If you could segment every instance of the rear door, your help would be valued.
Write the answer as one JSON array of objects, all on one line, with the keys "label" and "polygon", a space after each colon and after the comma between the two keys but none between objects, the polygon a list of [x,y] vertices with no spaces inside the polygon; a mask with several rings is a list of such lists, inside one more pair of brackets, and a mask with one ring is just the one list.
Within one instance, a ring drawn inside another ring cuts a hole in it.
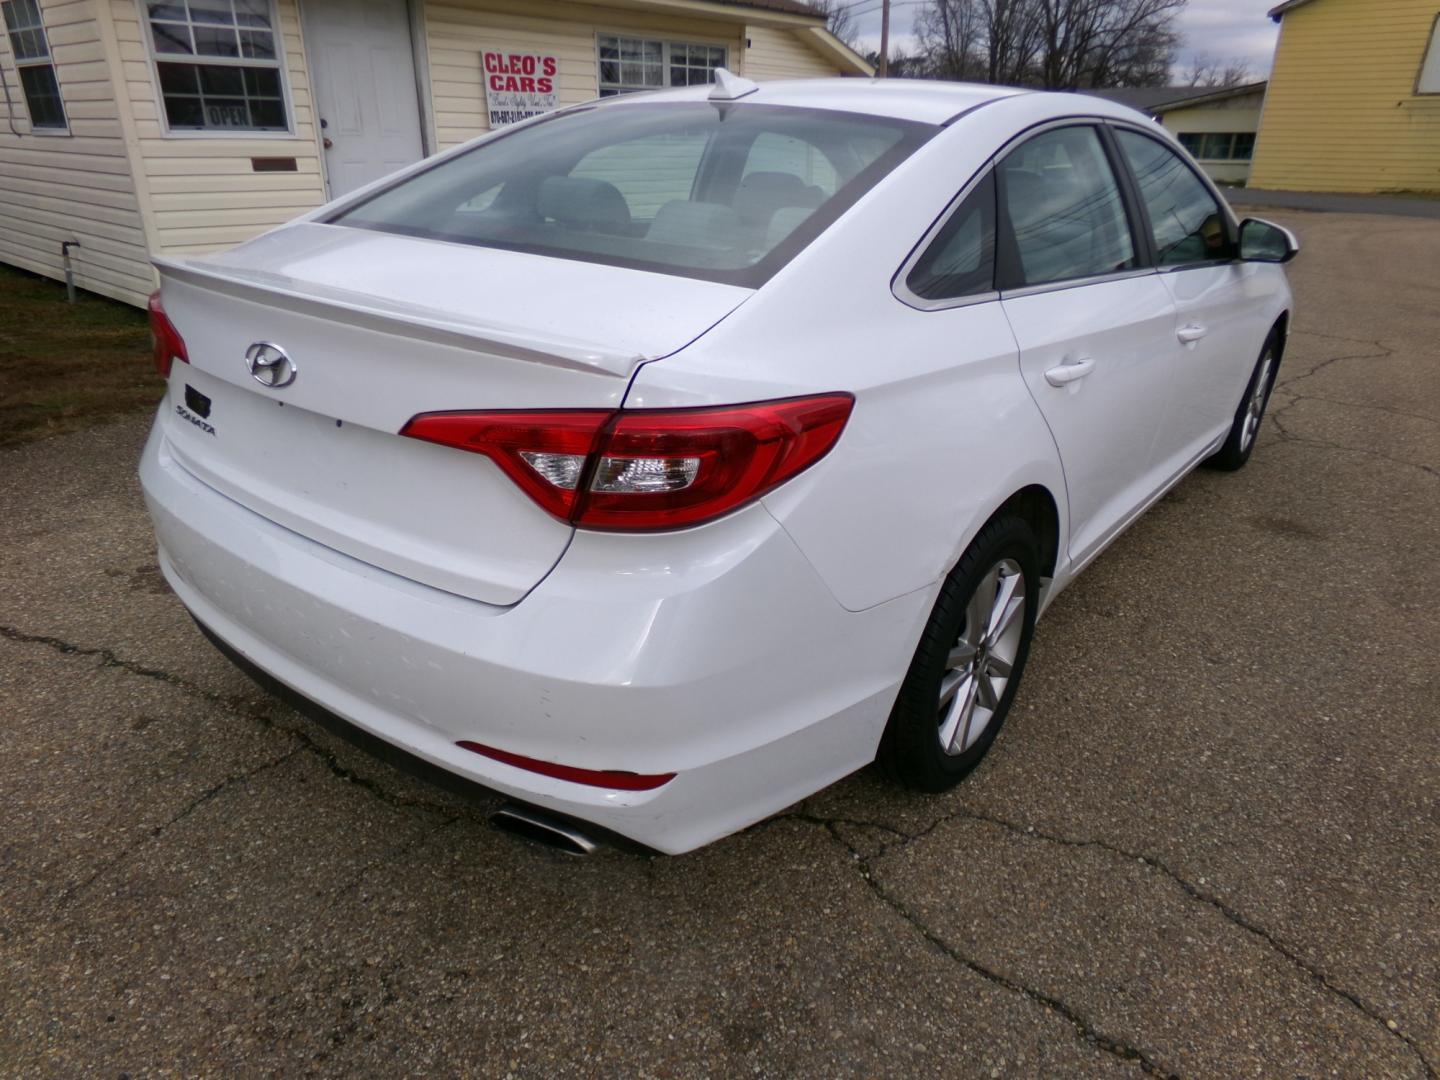
[{"label": "rear door", "polygon": [[1143,215],[1151,234],[1160,277],[1176,303],[1176,381],[1156,451],[1173,473],[1183,468],[1228,429],[1268,328],[1260,324],[1268,292],[1255,279],[1253,269],[1238,261],[1238,238],[1233,235],[1228,215],[1213,193],[1180,156],[1156,138],[1130,129],[1115,128],[1116,143],[1135,180]]},{"label": "rear door", "polygon": [[1098,128],[1078,123],[1044,130],[1014,149],[995,167],[1000,199],[1000,277],[1002,304],[1018,342],[1023,375],[1055,438],[1064,467],[1070,510],[1070,555],[1082,563],[1125,523],[1164,480],[1157,475],[1155,448],[1175,374],[1175,306],[1169,292],[1146,262]]}]

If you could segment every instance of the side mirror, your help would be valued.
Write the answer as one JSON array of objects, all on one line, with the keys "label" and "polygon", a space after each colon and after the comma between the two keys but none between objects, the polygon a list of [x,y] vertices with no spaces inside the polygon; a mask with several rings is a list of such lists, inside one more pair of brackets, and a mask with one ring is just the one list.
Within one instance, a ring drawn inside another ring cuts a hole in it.
[{"label": "side mirror", "polygon": [[1298,239],[1291,231],[1273,223],[1260,219],[1250,218],[1242,222],[1240,228],[1240,256],[1243,261],[1279,264],[1287,263],[1299,255],[1300,247]]}]

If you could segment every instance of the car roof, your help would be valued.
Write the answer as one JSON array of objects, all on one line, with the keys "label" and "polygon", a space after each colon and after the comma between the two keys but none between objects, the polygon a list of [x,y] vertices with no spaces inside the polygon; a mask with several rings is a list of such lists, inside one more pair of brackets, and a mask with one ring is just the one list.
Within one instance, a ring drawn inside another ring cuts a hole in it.
[{"label": "car roof", "polygon": [[[903,79],[826,78],[782,80],[760,83],[758,89],[736,100],[744,103],[804,107],[867,114],[941,124],[977,106],[1002,98],[1027,93],[1022,90],[986,85]],[[713,87],[705,85],[667,91],[627,95],[606,100],[606,105],[639,102],[706,100]]]},{"label": "car roof", "polygon": [[[1052,113],[1056,117],[1082,115],[1108,117],[1148,123],[1150,118],[1124,105],[1091,96],[979,84],[911,79],[826,78],[781,80],[759,84],[757,89],[734,100],[738,103],[804,107],[897,118],[931,124],[945,124],[981,106],[997,101],[1024,96],[1037,111]],[[652,102],[706,100],[714,87],[703,85],[673,90],[625,95],[604,100],[605,107]]]}]

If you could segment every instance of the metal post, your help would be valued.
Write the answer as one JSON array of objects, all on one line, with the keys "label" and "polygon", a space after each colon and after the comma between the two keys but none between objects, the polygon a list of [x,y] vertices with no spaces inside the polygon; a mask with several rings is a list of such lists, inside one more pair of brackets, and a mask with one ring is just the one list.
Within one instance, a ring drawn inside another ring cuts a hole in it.
[{"label": "metal post", "polygon": [[81,247],[79,240],[68,240],[61,243],[61,250],[67,294],[67,301],[72,305],[76,303],[76,292],[73,268],[70,253],[71,247]]},{"label": "metal post", "polygon": [[891,1],[887,0],[882,0],[882,16],[880,54],[878,72],[878,77],[883,78],[888,77],[888,63]]}]

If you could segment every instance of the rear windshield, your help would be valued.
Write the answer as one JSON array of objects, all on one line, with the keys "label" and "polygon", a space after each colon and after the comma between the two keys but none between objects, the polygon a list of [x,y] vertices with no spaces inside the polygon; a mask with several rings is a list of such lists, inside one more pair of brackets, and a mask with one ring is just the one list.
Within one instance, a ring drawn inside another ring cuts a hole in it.
[{"label": "rear windshield", "polygon": [[686,102],[599,106],[561,114],[499,136],[382,191],[330,219],[332,223],[448,241],[645,269],[753,287],[765,281],[936,130],[929,125],[866,115],[739,103]]}]

